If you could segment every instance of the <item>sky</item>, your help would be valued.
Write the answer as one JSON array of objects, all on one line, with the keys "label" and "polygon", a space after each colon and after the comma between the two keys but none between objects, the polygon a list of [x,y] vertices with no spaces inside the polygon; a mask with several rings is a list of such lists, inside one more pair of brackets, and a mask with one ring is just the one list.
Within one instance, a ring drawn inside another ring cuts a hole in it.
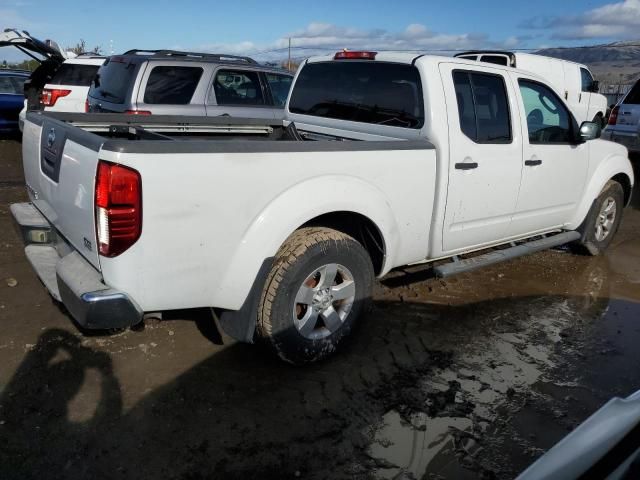
[{"label": "sky", "polygon": [[[290,37],[292,45],[292,57],[299,58],[340,49],[405,50],[433,51],[447,49],[497,48],[506,49],[586,45],[622,40],[640,40],[640,0],[605,1],[551,0],[522,1],[492,0],[441,0],[297,1],[270,1],[238,0],[225,2],[186,0],[173,1],[113,0],[106,2],[91,2],[84,0],[57,0],[50,2],[31,0],[0,0],[0,29],[11,28],[26,30],[37,38],[54,40],[63,47],[72,46],[83,38],[89,47],[101,46],[104,53],[121,53],[129,49],[176,49],[250,55],[261,61],[284,59]],[[13,48],[0,48],[0,59],[14,61],[25,57]]]}]

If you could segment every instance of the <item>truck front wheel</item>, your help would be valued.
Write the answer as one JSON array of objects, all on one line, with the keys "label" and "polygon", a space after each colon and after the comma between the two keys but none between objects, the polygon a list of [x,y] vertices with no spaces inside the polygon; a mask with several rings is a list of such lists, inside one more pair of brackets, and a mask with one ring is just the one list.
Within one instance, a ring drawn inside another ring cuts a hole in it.
[{"label": "truck front wheel", "polygon": [[259,336],[284,360],[294,364],[303,364],[322,359],[336,350],[337,346],[351,331],[357,319],[369,304],[374,277],[373,266],[368,253],[359,242],[347,234],[325,227],[310,227],[301,229],[292,234],[280,249],[266,281],[259,306],[257,323]]},{"label": "truck front wheel", "polygon": [[611,242],[618,228],[621,221],[624,204],[624,194],[622,186],[617,182],[610,180],[605,186],[601,193],[593,203],[587,217],[579,229],[582,236],[578,242],[579,250],[590,255],[598,255],[604,251]]}]

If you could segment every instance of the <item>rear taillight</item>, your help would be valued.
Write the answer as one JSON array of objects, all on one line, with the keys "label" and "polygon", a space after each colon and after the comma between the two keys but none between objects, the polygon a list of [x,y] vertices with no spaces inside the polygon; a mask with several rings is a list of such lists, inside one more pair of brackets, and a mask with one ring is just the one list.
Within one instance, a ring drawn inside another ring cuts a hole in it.
[{"label": "rear taillight", "polygon": [[114,257],[122,253],[134,244],[140,238],[142,222],[142,207],[141,178],[138,172],[130,168],[100,160],[98,165],[95,188],[96,230],[100,255],[108,257]]},{"label": "rear taillight", "polygon": [[70,94],[72,90],[60,89],[51,89],[45,88],[42,92],[40,98],[40,102],[45,106],[54,106],[59,98],[64,97]]},{"label": "rear taillight", "polygon": [[88,113],[90,110],[88,99],[86,99],[85,102],[85,113]]},{"label": "rear taillight", "polygon": [[616,106],[611,110],[608,121],[608,125],[616,125],[618,116],[619,108],[621,107],[617,106]]},{"label": "rear taillight", "polygon": [[137,115],[151,115],[151,111],[141,110],[125,110],[124,114]]}]

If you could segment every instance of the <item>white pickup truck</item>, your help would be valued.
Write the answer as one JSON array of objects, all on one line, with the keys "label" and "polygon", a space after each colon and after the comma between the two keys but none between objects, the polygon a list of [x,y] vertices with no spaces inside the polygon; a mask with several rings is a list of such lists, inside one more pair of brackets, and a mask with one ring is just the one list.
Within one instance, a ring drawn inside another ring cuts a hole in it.
[{"label": "white pickup truck", "polygon": [[340,52],[334,56],[311,58],[300,67],[287,103],[287,127],[259,120],[216,118],[29,113],[24,127],[23,160],[30,203],[12,204],[12,212],[24,235],[27,257],[52,295],[63,303],[77,322],[85,328],[125,327],[140,322],[146,312],[212,306],[224,330],[239,340],[264,339],[283,359],[297,364],[320,359],[334,350],[367,306],[375,276],[381,277],[396,266],[431,261],[436,275],[445,276],[568,242],[591,254],[598,254],[612,241],[635,182],[625,147],[598,139],[599,126],[586,122],[579,126],[563,101],[538,76],[511,68],[454,58],[370,52]]}]

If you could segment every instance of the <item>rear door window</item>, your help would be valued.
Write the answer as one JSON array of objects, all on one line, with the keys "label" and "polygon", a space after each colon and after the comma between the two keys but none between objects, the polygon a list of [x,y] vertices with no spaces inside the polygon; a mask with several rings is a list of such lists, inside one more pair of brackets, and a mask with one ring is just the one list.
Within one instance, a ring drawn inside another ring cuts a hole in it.
[{"label": "rear door window", "polygon": [[476,72],[454,71],[453,76],[461,129],[464,134],[476,143],[512,143],[511,122],[506,89],[503,76]]},{"label": "rear door window", "polygon": [[133,63],[128,61],[126,57],[113,57],[106,60],[105,64],[100,67],[95,77],[89,92],[89,96],[103,100],[107,102],[118,104],[124,103],[125,99],[134,80],[138,69],[139,63]]},{"label": "rear door window", "polygon": [[143,101],[147,104],[159,104],[182,105],[190,103],[203,72],[202,67],[164,66],[157,66],[152,69],[147,82]]},{"label": "rear door window", "polygon": [[420,76],[417,68],[411,65],[372,61],[346,61],[339,61],[307,64],[300,73],[291,93],[289,108],[291,113],[373,124],[418,129],[424,125],[424,114],[423,99]]},{"label": "rear door window", "polygon": [[264,96],[258,72],[239,70],[225,69],[221,69],[216,72],[213,83],[213,87],[210,92],[209,103],[216,103],[220,105],[265,105]]},{"label": "rear door window", "polygon": [[482,62],[489,63],[506,66],[509,64],[508,59],[506,56],[500,55],[484,55],[480,58]]},{"label": "rear door window", "polygon": [[53,78],[49,83],[56,85],[82,86],[86,87],[90,85],[99,68],[99,65],[91,65],[73,64],[65,63],[60,66]]},{"label": "rear door window", "polygon": [[278,107],[284,107],[289,93],[293,78],[288,75],[282,75],[270,73],[267,73],[266,76],[271,92],[273,99],[274,105]]}]

